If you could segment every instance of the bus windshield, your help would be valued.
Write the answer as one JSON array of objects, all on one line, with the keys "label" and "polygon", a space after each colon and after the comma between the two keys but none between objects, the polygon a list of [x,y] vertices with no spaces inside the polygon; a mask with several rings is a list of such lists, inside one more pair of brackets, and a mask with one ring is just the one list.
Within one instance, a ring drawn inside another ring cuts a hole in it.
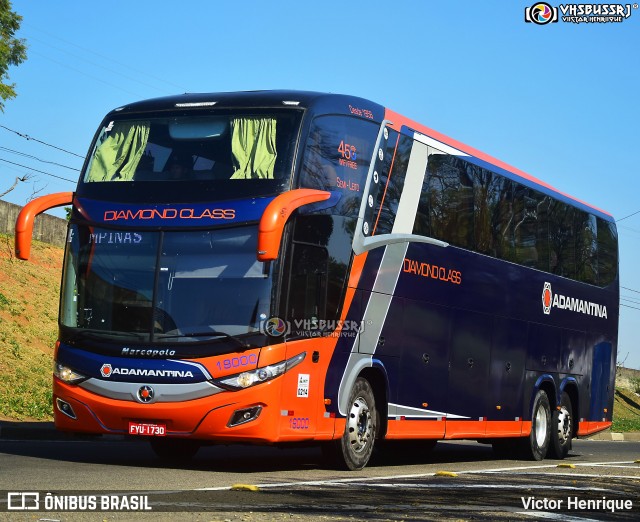
[{"label": "bus windshield", "polygon": [[198,115],[186,114],[131,117],[120,119],[107,119],[99,132],[78,188],[78,195],[95,198],[140,201],[145,199],[144,194],[156,201],[163,200],[159,195],[165,194],[172,200],[204,200],[237,198],[275,194],[287,189],[290,183],[293,153],[298,134],[300,111],[223,111]]},{"label": "bus windshield", "polygon": [[260,323],[269,316],[272,282],[269,263],[257,262],[255,253],[257,226],[229,228],[213,231],[119,231],[71,224],[64,269],[61,309],[61,325],[70,329],[70,336],[83,334],[88,338],[100,339],[129,338],[134,342],[190,342],[227,338],[246,338],[259,333]]}]

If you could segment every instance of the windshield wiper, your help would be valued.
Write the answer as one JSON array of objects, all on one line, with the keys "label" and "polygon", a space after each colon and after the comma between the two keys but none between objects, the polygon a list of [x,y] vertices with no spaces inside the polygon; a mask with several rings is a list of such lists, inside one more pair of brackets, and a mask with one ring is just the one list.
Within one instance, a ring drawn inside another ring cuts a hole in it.
[{"label": "windshield wiper", "polygon": [[139,340],[143,340],[148,337],[148,333],[144,332],[133,332],[111,331],[107,330],[85,329],[80,329],[78,328],[73,330],[73,334],[82,337],[92,337],[101,339],[107,336],[112,337],[125,337],[134,338]]},{"label": "windshield wiper", "polygon": [[224,332],[214,330],[210,330],[205,332],[187,332],[179,334],[172,334],[168,335],[160,334],[156,334],[155,337],[162,339],[166,339],[186,337],[223,337],[232,341],[244,350],[252,348],[252,346],[247,343],[243,342],[240,338],[229,334]]}]

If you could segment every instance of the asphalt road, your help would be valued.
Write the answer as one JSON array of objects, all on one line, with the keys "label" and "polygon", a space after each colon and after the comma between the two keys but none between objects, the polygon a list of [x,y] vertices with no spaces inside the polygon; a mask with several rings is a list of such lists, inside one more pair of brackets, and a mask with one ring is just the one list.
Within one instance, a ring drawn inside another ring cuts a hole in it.
[{"label": "asphalt road", "polygon": [[[193,460],[181,465],[162,464],[143,441],[112,440],[0,441],[0,520],[23,521],[162,520],[181,520],[245,522],[280,521],[409,520],[640,520],[640,442],[575,441],[569,457],[563,461],[546,460],[541,462],[495,459],[490,447],[472,442],[440,442],[432,452],[398,454],[378,458],[361,472],[339,472],[324,465],[321,452],[315,448],[284,449],[243,446],[215,446],[203,448]],[[94,499],[99,509],[101,497],[115,495],[118,503],[124,495],[132,505],[136,495],[144,496],[152,512],[110,511],[76,512],[42,508],[47,491],[57,496],[59,503]],[[39,493],[41,511],[8,511],[10,492]]]}]

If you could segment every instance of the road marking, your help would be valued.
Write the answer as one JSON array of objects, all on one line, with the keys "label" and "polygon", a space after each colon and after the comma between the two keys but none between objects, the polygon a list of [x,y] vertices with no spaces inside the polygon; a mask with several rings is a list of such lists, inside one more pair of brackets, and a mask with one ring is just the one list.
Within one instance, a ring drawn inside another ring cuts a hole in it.
[{"label": "road marking", "polygon": [[[640,477],[625,475],[611,475],[597,474],[575,473],[552,473],[547,476],[562,476],[569,477],[592,478],[609,478],[631,480],[637,481],[640,480]],[[520,475],[540,475],[537,473],[523,473]]]},{"label": "road marking", "polygon": [[[432,477],[436,476],[436,472],[429,473],[396,475],[373,477],[364,477],[291,482],[274,483],[256,484],[260,488],[273,488],[299,486],[318,486],[347,483],[364,483],[374,481],[380,481],[406,479]],[[461,474],[503,473],[508,472],[532,470],[557,469],[557,464],[551,464],[547,465],[519,466],[512,467],[483,469],[481,470],[466,470],[456,471],[456,473]],[[608,466],[614,464],[633,464],[633,461],[617,461],[619,462],[576,463],[575,466]],[[230,490],[231,486],[222,486],[209,488],[206,487],[193,489],[195,491],[217,491]],[[585,475],[583,476],[615,478],[635,479],[639,477],[617,476],[599,475]],[[576,477],[581,474],[573,474],[553,473],[553,475],[566,475]]]},{"label": "road marking", "polygon": [[[510,489],[514,490],[523,489],[529,489],[542,490],[547,489],[555,491],[557,490],[580,491],[589,491],[601,493],[619,493],[619,489],[611,489],[595,487],[573,486],[549,485],[533,483],[523,484],[506,484],[502,485],[493,483],[491,484],[466,484],[458,482],[452,482],[444,484],[396,483],[384,484],[358,484],[359,487],[362,486],[374,488],[396,488],[433,489]],[[339,484],[339,486],[355,486],[355,484]]]}]

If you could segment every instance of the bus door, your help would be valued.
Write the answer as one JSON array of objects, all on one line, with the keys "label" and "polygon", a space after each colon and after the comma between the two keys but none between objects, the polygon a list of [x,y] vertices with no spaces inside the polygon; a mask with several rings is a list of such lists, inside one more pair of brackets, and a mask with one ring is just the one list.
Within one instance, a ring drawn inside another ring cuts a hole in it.
[{"label": "bus door", "polygon": [[[430,281],[414,274],[406,274],[404,269],[407,259],[418,252],[428,256],[432,250],[442,248],[427,237],[418,235],[414,229],[423,186],[430,147],[423,142],[416,139],[413,131],[403,128],[401,133],[390,130],[386,150],[379,156],[384,159],[384,165],[377,165],[367,200],[374,211],[370,217],[365,214],[364,222],[370,222],[374,232],[363,243],[377,242],[384,251],[365,318],[372,339],[365,343],[361,338],[360,352],[368,350],[385,365],[389,382],[388,438],[407,437],[411,438],[440,437],[444,435],[448,381],[448,344],[451,315],[449,310],[425,301],[425,291]],[[370,331],[377,327],[379,338]],[[404,242],[395,242],[401,237],[407,238]],[[373,306],[381,303],[385,306]]]},{"label": "bus door", "polygon": [[591,376],[591,390],[589,420],[595,422],[603,421],[607,418],[610,419],[610,412],[604,412],[609,408],[610,388],[611,362],[612,344],[608,342],[602,342],[595,345],[593,352],[593,358]]}]

